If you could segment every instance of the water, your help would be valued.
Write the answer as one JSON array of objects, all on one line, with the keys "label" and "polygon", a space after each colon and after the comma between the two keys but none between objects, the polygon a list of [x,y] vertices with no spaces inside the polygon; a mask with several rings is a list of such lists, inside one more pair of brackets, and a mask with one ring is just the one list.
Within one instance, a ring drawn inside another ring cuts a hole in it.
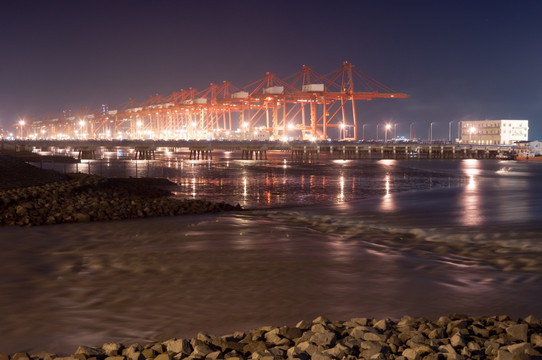
[{"label": "water", "polygon": [[203,197],[240,204],[256,210],[214,215],[145,219],[113,222],[1,229],[0,276],[0,352],[38,350],[71,353],[81,344],[98,346],[107,341],[142,342],[178,337],[192,337],[201,329],[220,334],[266,325],[293,325],[299,320],[323,315],[336,320],[357,316],[398,318],[405,314],[432,318],[451,313],[478,315],[508,314],[517,318],[531,314],[542,317],[539,300],[542,295],[542,203],[541,164],[474,160],[444,161],[334,161],[325,159],[314,165],[290,163],[279,155],[263,167],[259,162],[224,159],[202,162],[183,161],[183,168],[172,170],[168,177],[180,185],[176,196]]}]

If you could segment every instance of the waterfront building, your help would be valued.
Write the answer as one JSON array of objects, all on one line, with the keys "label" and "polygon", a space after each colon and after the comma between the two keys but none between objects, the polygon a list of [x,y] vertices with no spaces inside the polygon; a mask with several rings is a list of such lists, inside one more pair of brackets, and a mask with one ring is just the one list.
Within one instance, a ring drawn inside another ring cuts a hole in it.
[{"label": "waterfront building", "polygon": [[531,141],[523,141],[517,142],[517,147],[516,151],[519,157],[531,157],[542,156],[542,142],[535,140]]},{"label": "waterfront building", "polygon": [[529,120],[520,120],[502,119],[500,120],[481,120],[465,121],[461,122],[461,143],[468,143],[486,145],[511,145],[520,141],[528,141]]}]

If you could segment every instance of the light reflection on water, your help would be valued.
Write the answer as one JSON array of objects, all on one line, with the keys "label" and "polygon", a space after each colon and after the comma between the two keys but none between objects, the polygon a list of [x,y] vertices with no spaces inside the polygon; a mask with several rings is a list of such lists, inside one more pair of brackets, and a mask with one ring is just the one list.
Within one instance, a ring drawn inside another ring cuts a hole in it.
[{"label": "light reflection on water", "polygon": [[[540,179],[542,167],[516,163],[477,161],[324,161],[313,164],[296,164],[279,157],[266,162],[233,160],[193,161],[168,159],[164,167],[150,167],[147,162],[102,163],[101,168],[120,175],[138,170],[140,175],[166,176],[178,184],[178,196],[224,201],[267,210],[204,216],[51,226],[36,228],[5,228],[0,235],[2,273],[0,284],[0,352],[13,352],[27,349],[72,352],[81,344],[95,346],[110,341],[136,342],[175,337],[191,337],[203,329],[218,334],[271,324],[284,325],[322,315],[338,320],[357,316],[399,318],[404,315],[435,317],[453,312],[486,315],[498,314],[542,316],[538,301],[542,293],[540,270],[500,271],[487,259],[538,266],[541,245],[539,239],[542,208]],[[305,205],[292,210],[291,205]],[[423,234],[413,238],[407,234]]]},{"label": "light reflection on water", "polygon": [[[80,172],[117,177],[165,177],[176,183],[179,187],[172,189],[177,197],[201,198],[241,205],[246,208],[262,208],[282,206],[302,206],[317,204],[341,203],[373,196],[386,195],[409,190],[420,190],[443,186],[458,186],[461,182],[461,176],[453,176],[412,169],[395,160],[367,161],[339,160],[323,160],[311,164],[292,162],[284,154],[269,154],[269,161],[242,160],[233,160],[229,157],[210,160],[189,160],[170,156],[166,159],[153,161],[139,160],[127,160],[117,161],[111,160],[85,161],[80,164],[57,164],[55,169],[65,172]],[[427,182],[428,175],[431,181]]]},{"label": "light reflection on water", "polygon": [[462,212],[463,218],[462,223],[467,226],[478,225],[483,221],[480,217],[479,191],[477,181],[477,177],[480,173],[480,169],[478,167],[479,161],[474,159],[464,160],[461,164],[463,173],[468,177],[467,184],[459,201],[463,206]]}]

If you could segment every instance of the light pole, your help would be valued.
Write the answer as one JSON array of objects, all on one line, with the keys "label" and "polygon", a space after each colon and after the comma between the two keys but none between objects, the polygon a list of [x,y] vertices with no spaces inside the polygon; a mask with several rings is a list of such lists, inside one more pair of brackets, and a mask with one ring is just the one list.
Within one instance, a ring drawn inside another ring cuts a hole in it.
[{"label": "light pole", "polygon": [[142,138],[141,129],[141,128],[143,124],[141,120],[138,120],[136,123],[136,133],[138,138],[140,139]]},{"label": "light pole", "polygon": [[379,125],[381,124],[377,123],[376,130],[376,139],[378,142],[379,138]]},{"label": "light pole", "polygon": [[473,135],[476,131],[477,130],[473,127],[472,126],[469,130],[469,143],[473,142],[472,141],[472,133]]},{"label": "light pole", "polygon": [[368,125],[366,124],[362,124],[362,140],[365,140],[365,127]]},{"label": "light pole", "polygon": [[289,140],[289,133],[295,129],[295,127],[293,123],[288,123],[287,128],[287,133],[285,135]]},{"label": "light pole", "polygon": [[449,142],[452,142],[452,127],[453,121],[449,121]]},{"label": "light pole", "polygon": [[398,138],[397,137],[397,123],[394,123],[394,139]]},{"label": "light pole", "polygon": [[20,128],[20,136],[22,140],[24,137],[23,126],[24,128],[25,122],[24,120],[20,120],[19,122]]},{"label": "light pole", "polygon": [[390,124],[386,124],[385,129],[385,142],[387,142],[387,134],[388,130],[392,127],[391,126]]},{"label": "light pole", "polygon": [[343,123],[340,124],[339,140],[341,140],[341,136],[342,134],[342,139],[345,139],[346,138],[345,129],[346,125]]},{"label": "light pole", "polygon": [[85,121],[84,120],[80,120],[79,122],[80,128],[80,138],[83,139],[84,137],[84,133],[83,128],[85,124]]},{"label": "light pole", "polygon": [[433,126],[435,122],[431,122],[430,125],[430,142],[434,141],[433,140]]}]

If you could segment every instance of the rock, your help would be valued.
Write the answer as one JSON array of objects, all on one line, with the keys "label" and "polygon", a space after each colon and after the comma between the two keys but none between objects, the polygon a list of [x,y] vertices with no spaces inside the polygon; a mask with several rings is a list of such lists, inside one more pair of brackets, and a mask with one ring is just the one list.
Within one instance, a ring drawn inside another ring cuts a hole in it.
[{"label": "rock", "polygon": [[534,348],[532,344],[525,342],[522,343],[514,344],[507,346],[507,350],[514,355],[523,354],[525,354],[531,356],[541,356],[542,354],[536,350]]},{"label": "rock", "polygon": [[386,335],[382,334],[377,334],[369,332],[367,332],[362,335],[362,339],[366,341],[383,342],[385,342],[387,337]]},{"label": "rock", "polygon": [[286,326],[279,329],[279,335],[283,337],[288,339],[293,340],[300,337],[302,335],[302,331],[301,329],[296,327],[297,328],[286,327]]},{"label": "rock", "polygon": [[313,360],[332,360],[333,358],[332,356],[326,353],[323,353],[319,351],[318,351],[314,353],[314,355],[310,358]]},{"label": "rock", "polygon": [[481,345],[475,342],[472,341],[467,344],[467,348],[471,351],[480,351],[481,349]]},{"label": "rock", "polygon": [[224,359],[224,354],[220,351],[217,351],[210,353],[204,358],[207,360],[213,360]]},{"label": "rock", "polygon": [[532,334],[530,338],[530,342],[531,342],[533,346],[537,347],[541,347],[542,349],[542,334],[538,333],[539,334],[534,333],[536,334]]},{"label": "rock", "polygon": [[331,322],[328,319],[322,316],[320,316],[316,318],[311,322],[314,324],[328,324]]},{"label": "rock", "polygon": [[284,358],[286,351],[289,347],[288,347],[285,349],[277,347],[274,347],[267,350],[267,351],[276,358]]},{"label": "rock", "polygon": [[338,359],[344,359],[347,355],[351,355],[353,350],[341,344],[337,344],[337,345],[330,349],[324,350],[323,353],[326,354],[330,355],[335,358]]},{"label": "rock", "polygon": [[360,355],[364,357],[365,358],[369,358],[373,356],[382,352],[384,347],[380,344],[366,341],[367,342],[362,342],[359,347],[360,349]]},{"label": "rock", "polygon": [[193,350],[188,340],[184,339],[181,339],[177,340],[169,340],[163,343],[166,347],[166,351],[176,353],[181,353],[187,355],[191,354]]},{"label": "rock", "polygon": [[421,355],[419,356],[424,356],[433,352],[433,349],[427,345],[426,344],[422,344],[414,343],[413,344],[410,348],[416,352],[416,354]]},{"label": "rock", "polygon": [[523,319],[523,321],[529,325],[533,326],[536,325],[541,325],[541,321],[532,315],[530,315]]},{"label": "rock", "polygon": [[300,349],[296,346],[292,347],[293,348],[288,349],[287,353],[288,359],[293,359],[295,358],[303,360],[307,360],[310,358],[308,354]]},{"label": "rock", "polygon": [[103,355],[104,354],[104,350],[99,348],[95,348],[86,346],[79,346],[76,351],[75,354],[75,355],[80,354],[86,355],[88,357]]},{"label": "rock", "polygon": [[215,351],[206,344],[200,344],[195,346],[194,347],[193,351],[191,355],[193,355],[197,357],[205,357],[209,354]]},{"label": "rock", "polygon": [[30,360],[31,358],[29,354],[24,352],[18,352],[20,353],[16,353],[11,356],[11,360]]},{"label": "rock", "polygon": [[[57,358],[57,355],[52,353],[46,352],[37,352],[39,353],[31,354],[30,354],[32,359],[38,359],[49,360],[53,360]],[[2,357],[0,354],[0,359],[2,359]],[[78,355],[74,355],[74,357],[77,357]],[[85,355],[79,355],[82,356],[82,357]],[[4,359],[2,360],[6,360],[8,359]],[[86,360],[86,356],[85,359]]]},{"label": "rock", "polygon": [[314,344],[308,341],[304,342],[303,342],[297,345],[297,348],[303,352],[306,353],[311,356],[316,352],[318,351],[318,347]]},{"label": "rock", "polygon": [[326,347],[326,348],[334,346],[337,338],[335,333],[334,333],[330,331],[326,331],[322,332],[316,333],[310,338],[310,341],[319,346]]},{"label": "rock", "polygon": [[171,360],[171,355],[170,357],[169,353],[162,353],[158,355],[157,355],[154,360]]},{"label": "rock", "polygon": [[120,355],[116,355],[114,356],[110,356],[105,359],[106,360],[124,360],[126,359],[125,356]]},{"label": "rock", "polygon": [[[509,352],[505,350],[499,350],[497,355],[496,360],[514,360],[514,355]],[[518,358],[517,360],[519,360]]]},{"label": "rock", "polygon": [[472,329],[473,333],[478,336],[485,338],[488,338],[489,336],[489,331],[488,329],[483,327],[473,326]]},{"label": "rock", "polygon": [[317,323],[311,327],[311,331],[317,333],[322,332],[329,331],[329,327],[322,323]]},{"label": "rock", "polygon": [[421,360],[421,356],[420,355],[416,353],[416,351],[410,348],[407,348],[409,349],[405,349],[402,353],[402,356],[409,360]]},{"label": "rock", "polygon": [[330,359],[353,360],[359,358],[377,360],[399,359],[442,360],[484,359],[489,358],[519,360],[541,358],[542,328],[532,316],[518,322],[505,316],[470,318],[459,315],[454,315],[432,322],[419,318],[403,317],[399,325],[390,320],[366,320],[360,318],[342,322],[332,322],[320,316],[313,322],[298,323],[298,328],[266,326],[246,332],[218,337],[202,331],[193,339],[170,340],[143,346],[136,344],[125,347],[118,343],[108,343],[99,348],[80,346],[73,356],[53,359],[55,355],[44,353],[30,355],[23,353],[1,356],[0,360],[194,360],[220,360],[224,359],[241,360],[252,359],[256,360],[295,359]]},{"label": "rock", "polygon": [[145,359],[150,359],[155,357],[156,356],[156,352],[153,350],[149,348],[145,349],[140,353],[144,356]]},{"label": "rock", "polygon": [[232,341],[220,340],[216,345],[221,348],[223,352],[233,351],[242,352],[243,352],[243,349],[246,344],[241,342]]},{"label": "rock", "polygon": [[215,336],[211,335],[206,332],[199,332],[196,337],[196,339],[201,341],[205,343],[212,344],[212,343],[217,341],[219,339]]},{"label": "rock", "polygon": [[312,323],[307,321],[301,320],[303,321],[298,322],[296,326],[296,328],[300,329],[301,330],[308,330],[312,327]]},{"label": "rock", "polygon": [[521,341],[525,342],[527,341],[527,337],[528,325],[526,324],[518,324],[516,325],[512,325],[507,327],[506,329],[506,333],[511,336],[512,339]]},{"label": "rock", "polygon": [[263,351],[267,349],[267,346],[265,342],[263,341],[254,341],[256,342],[251,342],[247,344],[243,347],[243,353],[247,354],[248,353],[253,353],[259,351]]},{"label": "rock", "polygon": [[383,332],[389,329],[390,325],[390,323],[389,319],[384,319],[377,322],[372,326],[382,332]]},{"label": "rock", "polygon": [[466,346],[466,343],[463,337],[460,333],[455,333],[450,339],[450,344],[455,348],[460,347],[462,348]]}]

